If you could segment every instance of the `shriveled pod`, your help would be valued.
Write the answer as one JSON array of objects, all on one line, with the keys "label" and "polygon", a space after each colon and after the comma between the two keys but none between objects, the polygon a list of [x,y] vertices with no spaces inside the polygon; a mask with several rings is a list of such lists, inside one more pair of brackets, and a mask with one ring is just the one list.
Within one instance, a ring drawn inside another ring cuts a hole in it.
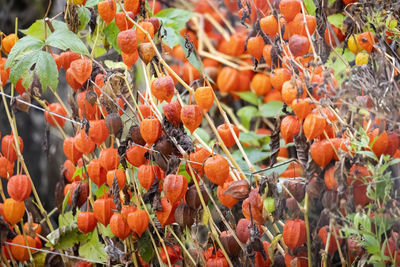
[{"label": "shriveled pod", "polygon": [[181,119],[186,128],[189,129],[190,133],[193,134],[193,132],[200,126],[203,117],[202,112],[199,106],[197,105],[187,105],[182,107],[181,112]]},{"label": "shriveled pod", "polygon": [[113,184],[114,177],[117,179],[118,185],[121,190],[125,187],[126,181],[126,175],[124,170],[122,169],[114,169],[116,170],[111,170],[107,172],[107,183],[110,188],[114,185]]},{"label": "shriveled pod", "polygon": [[107,127],[106,126],[105,120],[93,120],[95,121],[90,121],[89,136],[89,137],[95,144],[100,145],[104,142],[105,142],[109,135],[109,131]]},{"label": "shriveled pod", "polygon": [[299,247],[305,243],[307,239],[306,232],[306,225],[304,221],[300,219],[291,220],[289,219],[288,221],[287,219],[283,228],[283,240],[288,248],[292,250]]},{"label": "shriveled pod", "polygon": [[262,37],[260,36],[256,36],[254,37],[250,37],[247,41],[247,52],[252,56],[259,61],[262,56],[264,44],[264,41]]},{"label": "shriveled pod", "polygon": [[[232,134],[229,125],[226,123],[223,124],[218,126],[217,131],[220,136],[226,147],[231,148],[236,144],[236,142],[233,135]],[[236,125],[230,124],[231,127],[237,138],[239,137],[239,130]]]},{"label": "shriveled pod", "polygon": [[277,68],[272,72],[270,77],[271,81],[272,87],[277,90],[280,91],[282,90],[282,87],[285,82],[290,80],[292,75],[291,76],[291,72],[288,69],[284,68]]},{"label": "shriveled pod", "polygon": [[332,147],[332,146],[328,140],[321,140],[323,141],[318,141],[313,143],[310,148],[310,153],[314,161],[322,168],[323,168],[333,159],[334,151]]},{"label": "shriveled pod", "polygon": [[[115,16],[115,22],[119,30],[122,31],[127,30],[133,27],[133,22],[130,21],[127,17],[124,12],[117,12]],[[127,13],[129,17],[130,17],[133,21],[135,16],[133,12],[129,11]]]},{"label": "shriveled pod", "polygon": [[151,39],[153,39],[154,35],[154,27],[152,23],[147,21],[143,21],[138,24],[144,31],[143,31],[138,27],[136,28],[137,40],[141,42],[142,43],[146,43],[150,42],[149,38],[147,36],[146,32],[149,34]]},{"label": "shriveled pod", "polygon": [[325,184],[327,189],[329,190],[333,190],[333,191],[337,190],[338,184],[336,179],[334,175],[335,171],[335,167],[333,166],[329,168],[325,171],[324,178]]},{"label": "shriveled pod", "polygon": [[30,255],[27,247],[25,246],[30,246],[30,252],[34,254],[35,250],[31,248],[36,248],[36,243],[35,239],[28,235],[25,236],[21,234],[16,236],[15,236],[11,243],[16,245],[9,245],[10,250],[12,255],[14,259],[21,262],[21,263],[29,260],[30,259]]},{"label": "shriveled pod", "polygon": [[125,65],[129,68],[131,68],[137,61],[139,57],[139,54],[137,50],[136,50],[133,52],[128,54],[128,53],[121,52],[122,59]]},{"label": "shriveled pod", "polygon": [[2,156],[0,156],[0,177],[7,178],[13,175],[14,169],[14,162],[12,161],[10,161],[6,158]]},{"label": "shriveled pod", "polygon": [[126,11],[130,11],[133,12],[134,15],[137,15],[139,11],[141,1],[139,0],[125,0],[124,3],[124,7]]},{"label": "shriveled pod", "polygon": [[106,148],[101,151],[99,157],[101,166],[107,171],[113,170],[117,168],[120,161],[120,158],[118,154],[118,150],[114,148]]},{"label": "shriveled pod", "polygon": [[81,59],[78,59],[72,62],[69,69],[71,73],[74,78],[78,83],[83,84],[90,78],[92,71],[92,63],[89,59],[85,58]]},{"label": "shriveled pod", "polygon": [[145,232],[148,227],[149,221],[149,217],[146,211],[139,209],[137,209],[137,210],[128,214],[127,221],[128,225],[132,232],[136,233],[139,237]]},{"label": "shriveled pod", "polygon": [[229,256],[233,257],[237,255],[240,251],[240,247],[238,243],[231,232],[229,231],[222,231],[220,235],[220,239],[222,244]]},{"label": "shriveled pod", "polygon": [[149,150],[145,148],[137,145],[133,145],[127,150],[126,154],[126,158],[130,164],[136,167],[139,167],[147,161],[147,160],[144,155]]},{"label": "shriveled pod", "polygon": [[181,204],[179,204],[176,208],[174,214],[175,221],[182,227],[190,227],[194,224],[195,216],[195,211],[188,206],[187,204],[183,203]]},{"label": "shriveled pod", "polygon": [[[195,185],[191,185],[185,195],[185,201],[191,209],[197,210],[201,205],[201,202],[200,197],[198,193]],[[203,185],[201,185],[199,186],[200,192],[206,205],[208,204],[208,195]]]},{"label": "shriveled pod", "polygon": [[240,79],[239,78],[240,74],[239,73],[236,69],[229,67],[225,67],[219,72],[217,80],[217,85],[218,89],[223,93],[226,93],[235,91],[239,86]]},{"label": "shriveled pod", "polygon": [[[328,248],[328,253],[329,255],[333,255],[338,249],[337,242],[338,242],[340,246],[343,240],[340,238],[338,229],[335,229],[333,230],[335,233],[332,232],[330,238]],[[324,226],[319,230],[318,235],[321,239],[323,243],[323,247],[326,247],[327,241],[328,243],[329,226],[325,225],[327,226]],[[336,238],[335,236],[336,234]]]},{"label": "shriveled pod", "polygon": [[182,107],[179,101],[177,100],[175,100],[169,103],[164,103],[162,107],[165,117],[167,118],[169,122],[171,122],[174,126],[179,127],[181,122],[181,111]]},{"label": "shriveled pod", "polygon": [[[2,147],[2,155],[10,161],[14,162],[18,157],[16,152],[17,146],[14,139],[13,134],[4,136],[1,143]],[[21,137],[18,137],[19,148],[21,153],[23,152],[24,145],[23,141]]]},{"label": "shriveled pod", "polygon": [[310,41],[309,43],[308,37],[295,34],[296,35],[292,35],[289,39],[289,48],[294,57],[301,57],[307,54],[310,46]]},{"label": "shriveled pod", "polygon": [[324,130],[326,125],[326,121],[322,116],[315,114],[309,114],[305,119],[303,123],[303,130],[306,137],[308,141],[309,141],[322,134]]},{"label": "shriveled pod", "polygon": [[98,199],[94,202],[93,207],[93,212],[98,222],[102,223],[105,227],[108,225],[113,214],[113,209],[116,209],[115,205],[112,199],[110,198],[101,198],[103,199]]},{"label": "shriveled pod", "polygon": [[116,12],[116,8],[117,10],[116,4],[114,0],[104,0],[106,1],[99,2],[97,5],[98,12],[101,18],[105,21],[107,25],[114,19]]},{"label": "shriveled pod", "polygon": [[24,202],[17,201],[11,198],[9,198],[4,201],[3,209],[3,213],[5,220],[9,223],[13,225],[16,224],[21,221],[25,213],[25,206]]},{"label": "shriveled pod", "polygon": [[274,15],[269,15],[260,19],[260,26],[262,31],[266,34],[271,37],[273,37],[278,33],[279,29],[278,21]]},{"label": "shriveled pod", "polygon": [[17,201],[23,201],[27,199],[31,193],[31,182],[27,175],[15,175],[10,178],[7,183],[7,191],[11,198],[12,198]]},{"label": "shriveled pod", "polygon": [[72,162],[75,163],[82,157],[82,152],[80,152],[77,148],[76,150],[75,143],[74,145],[75,140],[73,137],[69,137],[65,139],[63,144],[63,148],[65,156]]},{"label": "shriveled pod", "polygon": [[105,183],[107,174],[106,170],[101,166],[100,161],[101,160],[94,158],[96,159],[91,160],[87,167],[87,171],[90,179],[99,187]]},{"label": "shriveled pod", "polygon": [[161,201],[161,208],[163,209],[156,211],[156,216],[160,223],[162,227],[171,224],[175,222],[175,216],[174,218],[175,211],[178,205],[178,203],[172,204],[166,197],[162,197],[160,203]]},{"label": "shriveled pod", "polygon": [[[45,118],[50,125],[55,127],[57,126],[56,121],[60,127],[63,128],[65,123],[65,119],[57,116],[53,114],[54,115],[50,115],[50,113],[46,112],[45,113]],[[67,117],[67,113],[60,103],[53,103],[49,105],[48,104],[48,109],[50,112],[58,114],[65,117],[66,115]]]},{"label": "shriveled pod", "polygon": [[41,225],[33,222],[31,223],[26,222],[24,225],[24,229],[27,233],[32,230],[34,231],[31,231],[37,234],[41,234],[42,229]]},{"label": "shriveled pod", "polygon": [[217,154],[210,157],[205,161],[204,166],[204,172],[208,179],[215,184],[219,185],[223,185],[228,178],[229,176],[229,164],[227,160],[222,156]]},{"label": "shriveled pod", "polygon": [[136,31],[132,29],[129,29],[118,33],[117,38],[117,42],[119,47],[123,53],[127,54],[131,54],[135,52],[136,51],[137,53],[137,46],[138,44]]},{"label": "shriveled pod", "polygon": [[234,198],[227,194],[225,194],[225,192],[228,188],[233,182],[234,181],[226,181],[223,185],[219,185],[217,188],[217,196],[220,203],[226,207],[231,210],[233,207],[238,201],[238,199]]},{"label": "shriveled pod", "polygon": [[260,196],[257,189],[252,189],[249,195],[249,197],[244,200],[242,204],[242,212],[245,217],[249,220],[251,219],[250,214],[250,206],[251,208],[251,212],[253,220],[257,223],[261,225],[264,224],[266,218],[263,215],[263,209],[264,209],[263,205],[263,201]]},{"label": "shriveled pod", "polygon": [[109,131],[110,134],[116,136],[117,136],[120,131],[122,131],[123,127],[123,123],[121,117],[119,113],[111,113],[107,115],[105,119],[106,126]]},{"label": "shriveled pod", "polygon": [[84,129],[83,129],[79,132],[78,132],[74,139],[74,145],[77,150],[82,153],[86,155],[87,155],[93,152],[95,148],[95,144],[86,134]]},{"label": "shriveled pod", "polygon": [[113,234],[122,240],[123,240],[130,235],[131,231],[128,225],[123,218],[121,214],[117,213],[114,213],[110,220],[110,229]]},{"label": "shriveled pod", "polygon": [[151,146],[156,142],[161,135],[162,129],[162,127],[160,121],[156,118],[146,118],[141,121],[140,126],[140,131],[141,135],[148,145]]},{"label": "shriveled pod", "polygon": [[252,91],[253,91],[259,96],[265,96],[272,88],[269,75],[268,75],[264,73],[258,73],[254,75],[251,81],[251,86],[250,84]]},{"label": "shriveled pod", "polygon": [[160,101],[164,101],[164,100],[169,103],[172,100],[175,88],[175,85],[173,79],[169,76],[165,76],[154,79],[151,85],[151,91],[152,95],[158,99]]},{"label": "shriveled pod", "polygon": [[241,218],[238,222],[236,226],[236,230],[235,231],[238,238],[242,243],[246,243],[250,236],[250,225],[251,225],[249,220],[245,218]]},{"label": "shriveled pod", "polygon": [[136,125],[133,125],[129,130],[128,134],[134,143],[139,145],[143,146],[147,143],[146,142],[142,137],[140,133],[140,126]]},{"label": "shriveled pod", "polygon": [[144,164],[140,166],[138,170],[138,180],[141,186],[145,188],[147,190],[149,190],[152,184],[154,183],[156,174],[155,175],[156,169],[155,167],[159,167],[155,165],[148,165]]},{"label": "shriveled pod", "polygon": [[381,134],[379,128],[375,128],[369,136],[370,141],[369,144],[372,149],[372,150],[377,157],[379,157],[383,154],[387,147],[389,143],[389,139],[388,135],[386,131],[383,131]]},{"label": "shriveled pod", "polygon": [[295,116],[287,115],[281,122],[281,133],[282,137],[285,141],[286,144],[291,142],[293,141],[293,137],[300,131],[300,124],[298,120]]},{"label": "shriveled pod", "polygon": [[179,175],[170,174],[165,177],[163,185],[163,190],[168,200],[173,204],[177,202],[182,199],[185,195],[188,187],[188,183],[186,178],[184,176],[180,175]]},{"label": "shriveled pod", "polygon": [[77,217],[77,224],[80,231],[85,234],[92,232],[95,228],[97,224],[97,220],[93,212],[80,212]]},{"label": "shriveled pod", "polygon": [[191,162],[191,166],[197,173],[201,178],[204,174],[204,169],[203,165],[205,161],[211,154],[206,148],[202,147],[198,148],[197,148],[195,152],[191,152],[189,156]]},{"label": "shriveled pod", "polygon": [[306,99],[294,99],[291,104],[291,107],[296,115],[300,121],[303,121],[312,111],[314,107],[314,105],[309,98],[304,98]]},{"label": "shriveled pod", "polygon": [[214,96],[213,89],[209,86],[203,86],[205,87],[200,87],[196,89],[194,96],[197,104],[204,112],[208,112],[211,107],[212,107],[214,100]]}]

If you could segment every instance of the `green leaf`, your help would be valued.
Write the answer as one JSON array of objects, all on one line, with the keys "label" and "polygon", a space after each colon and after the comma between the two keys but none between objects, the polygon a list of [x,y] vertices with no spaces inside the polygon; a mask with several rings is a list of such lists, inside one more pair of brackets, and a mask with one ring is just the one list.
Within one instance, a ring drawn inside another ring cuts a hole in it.
[{"label": "green leaf", "polygon": [[49,36],[46,40],[45,43],[46,45],[58,48],[62,50],[66,50],[69,49],[73,52],[88,55],[89,53],[84,43],[79,39],[77,35],[72,32],[68,30],[57,30]]},{"label": "green leaf", "polygon": [[309,15],[315,16],[316,12],[316,7],[313,0],[304,0],[304,4],[306,9],[307,9]]},{"label": "green leaf", "polygon": [[202,140],[207,143],[210,141],[210,136],[208,132],[202,128],[200,127],[199,127],[195,130],[195,134],[196,132]]},{"label": "green leaf", "polygon": [[274,117],[279,114],[283,106],[283,102],[277,101],[271,101],[266,104],[263,104],[260,109],[260,115],[264,117]]},{"label": "green leaf", "polygon": [[[41,83],[43,92],[44,92],[48,86],[54,90],[56,90],[58,85],[58,71],[56,63],[53,57],[48,53],[40,50],[36,50],[30,52],[22,57],[15,66],[12,67],[10,73],[10,79],[14,84],[22,77],[35,73]],[[30,69],[34,66],[33,70]]]},{"label": "green leaf", "polygon": [[[269,152],[263,152],[261,151],[257,148],[244,148],[244,152],[245,151],[248,158],[251,163],[254,164],[263,160],[267,158],[270,154]],[[239,149],[232,154],[236,156],[235,159],[236,161],[236,158],[241,158],[242,156],[241,152]]]},{"label": "green leaf", "polygon": [[267,136],[265,135],[261,135],[257,134],[254,132],[246,132],[248,133],[242,132],[239,136],[239,141],[243,143],[247,143],[251,145],[258,146],[259,146],[259,141]]},{"label": "green leaf", "polygon": [[185,26],[188,20],[193,17],[194,13],[187,10],[186,10],[175,8],[168,8],[162,10],[155,15],[157,17],[163,22],[164,27],[170,27],[174,29],[175,31],[180,32]]},{"label": "green leaf", "polygon": [[[43,41],[45,40],[45,29],[44,31],[45,24],[43,19],[39,20],[36,20],[29,28],[24,30],[19,30],[26,35],[34,37]],[[56,20],[52,20],[51,22],[55,31],[60,30],[68,30],[67,26],[64,22]],[[47,24],[46,25],[47,36],[48,36],[52,33],[51,32]]]},{"label": "green leaf", "polygon": [[87,25],[91,18],[91,13],[89,9],[83,6],[80,6],[78,10],[78,15],[80,23],[79,28],[77,29],[81,30],[84,29]]},{"label": "green leaf", "polygon": [[347,47],[345,50],[343,54],[342,53],[343,49],[341,48],[334,48],[336,49],[336,53],[332,51],[326,64],[327,67],[332,68],[335,72],[334,74],[340,85],[344,78],[343,75],[345,71],[346,73],[346,65],[337,57],[337,53],[341,54],[342,57],[346,62],[350,62],[355,60],[355,56]]},{"label": "green leaf", "polygon": [[107,40],[115,50],[119,53],[121,53],[121,51],[117,43],[117,37],[120,31],[117,26],[114,20],[110,23],[108,24],[104,30],[104,34],[105,34]]},{"label": "green leaf", "polygon": [[249,129],[251,120],[257,113],[257,108],[253,106],[244,106],[237,111],[237,114],[241,120],[241,124],[246,128]]},{"label": "green leaf", "polygon": [[111,230],[110,227],[110,225],[107,225],[107,227],[102,224],[98,224],[98,229],[99,233],[103,236],[107,236],[113,239],[114,235]]},{"label": "green leaf", "polygon": [[380,243],[373,234],[365,234],[364,237],[363,245],[370,254],[379,254],[380,250]]},{"label": "green leaf", "polygon": [[150,262],[154,255],[154,252],[153,247],[151,241],[147,236],[147,235],[148,234],[144,235],[139,239],[138,244],[140,256],[142,259],[148,263]]},{"label": "green leaf", "polygon": [[98,189],[97,187],[97,190],[95,190],[95,194],[97,198],[99,198],[109,191],[109,187],[105,184],[101,185]]},{"label": "green leaf", "polygon": [[68,203],[68,200],[70,196],[70,190],[68,190],[68,191],[64,198],[62,205],[62,214],[63,214]]},{"label": "green leaf", "polygon": [[[200,73],[203,73],[202,69],[203,71],[202,65],[198,59],[195,51],[192,51],[192,52],[188,58],[188,50],[185,46],[185,39],[181,36],[179,34],[179,43],[183,49],[188,60]],[[194,46],[193,48],[195,49]]]},{"label": "green leaf", "polygon": [[88,234],[89,236],[89,240],[84,244],[80,246],[79,251],[79,255],[84,258],[88,260],[99,262],[105,262],[107,259],[107,254],[105,250],[105,246],[100,242],[98,236],[97,231],[93,231],[92,233]]},{"label": "green leaf", "polygon": [[270,213],[274,212],[275,210],[275,199],[273,197],[269,197],[265,199],[264,200],[264,206],[265,210],[269,212]]},{"label": "green leaf", "polygon": [[246,101],[254,105],[258,105],[261,101],[257,95],[254,93],[249,91],[247,92],[235,92],[235,94],[239,96],[239,97],[245,101]]},{"label": "green leaf", "polygon": [[99,2],[99,0],[87,0],[86,5],[85,3],[85,7],[92,7],[96,6]]},{"label": "green leaf", "polygon": [[163,37],[163,41],[171,48],[172,48],[178,44],[179,44],[179,40],[181,36],[180,35],[177,31],[170,27],[164,26],[165,32],[165,36]]},{"label": "green leaf", "polygon": [[5,69],[7,69],[11,67],[16,64],[17,59],[30,51],[40,50],[44,45],[44,42],[34,37],[30,36],[25,36],[16,42],[9,54],[5,65]]},{"label": "green leaf", "polygon": [[338,28],[341,28],[342,25],[345,18],[346,18],[343,14],[339,13],[335,14],[334,14],[327,17],[328,21],[333,25]]},{"label": "green leaf", "polygon": [[72,213],[72,211],[67,212],[62,214],[61,213],[58,219],[59,221],[59,226],[66,226],[74,224],[76,220]]},{"label": "green leaf", "polygon": [[50,233],[50,234],[46,236],[50,243],[50,246],[60,249],[64,250],[72,247],[77,243],[84,239],[84,235],[80,233],[78,228],[76,224],[72,225],[62,226]]}]

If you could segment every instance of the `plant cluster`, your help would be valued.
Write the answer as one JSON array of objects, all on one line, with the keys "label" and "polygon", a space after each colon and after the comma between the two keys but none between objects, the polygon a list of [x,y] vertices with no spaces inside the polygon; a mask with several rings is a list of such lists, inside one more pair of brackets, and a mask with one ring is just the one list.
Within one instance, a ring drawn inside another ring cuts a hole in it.
[{"label": "plant cluster", "polygon": [[[400,5],[396,2],[356,0],[319,1],[301,0],[148,1],[144,0],[67,0],[62,16],[38,20],[27,29],[15,32],[1,37],[0,92],[12,132],[1,138],[0,176],[7,180],[7,196],[1,188],[0,221],[1,258],[5,265],[90,266],[95,263],[113,266],[323,266],[361,264],[400,265],[398,192],[400,155],[399,142],[400,31],[398,25]],[[23,157],[24,142],[19,136],[15,116],[17,112],[29,112],[32,108],[44,110],[44,117],[52,132],[63,139],[63,152],[66,158],[55,191],[55,209],[49,212],[44,209]],[[61,75],[65,76],[68,86],[68,99],[62,99],[57,92]],[[52,103],[46,101],[51,96],[57,100]]]}]

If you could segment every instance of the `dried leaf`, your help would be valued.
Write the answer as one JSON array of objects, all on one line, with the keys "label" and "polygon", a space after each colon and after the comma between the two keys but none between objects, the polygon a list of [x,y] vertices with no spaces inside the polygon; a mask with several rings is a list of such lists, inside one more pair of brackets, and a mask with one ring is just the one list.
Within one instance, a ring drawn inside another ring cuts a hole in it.
[{"label": "dried leaf", "polygon": [[280,150],[280,126],[281,122],[279,117],[277,117],[276,120],[275,124],[275,128],[272,134],[271,135],[271,139],[270,146],[271,150],[270,167],[272,167],[277,161],[277,157]]},{"label": "dried leaf", "polygon": [[307,165],[308,159],[308,154],[310,146],[304,134],[302,127],[301,126],[300,132],[296,135],[294,137],[294,141],[297,154],[297,157],[300,161],[304,169]]}]

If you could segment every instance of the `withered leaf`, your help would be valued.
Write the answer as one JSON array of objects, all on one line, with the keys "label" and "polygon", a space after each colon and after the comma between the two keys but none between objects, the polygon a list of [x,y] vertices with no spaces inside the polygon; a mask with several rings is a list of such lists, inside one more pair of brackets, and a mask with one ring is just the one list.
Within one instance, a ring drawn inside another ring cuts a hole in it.
[{"label": "withered leaf", "polygon": [[277,117],[276,120],[275,124],[275,128],[272,134],[271,135],[271,139],[270,146],[271,150],[270,167],[272,167],[277,161],[277,157],[280,150],[280,126],[281,122],[279,117]]},{"label": "withered leaf", "polygon": [[307,144],[307,140],[304,134],[302,127],[301,126],[300,132],[296,135],[294,137],[294,141],[298,159],[299,159],[303,167],[303,168],[307,166],[308,156],[309,149],[310,147],[308,142]]},{"label": "withered leaf", "polygon": [[224,193],[225,194],[230,196],[236,199],[241,200],[247,198],[249,195],[250,188],[248,182],[244,180],[239,180],[232,183],[231,183]]}]

